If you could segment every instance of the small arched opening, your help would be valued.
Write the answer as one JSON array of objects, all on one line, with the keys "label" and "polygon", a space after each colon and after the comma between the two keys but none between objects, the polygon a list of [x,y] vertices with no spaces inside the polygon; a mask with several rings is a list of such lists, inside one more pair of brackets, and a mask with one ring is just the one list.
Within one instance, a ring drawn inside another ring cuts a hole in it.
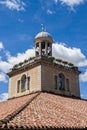
[{"label": "small arched opening", "polygon": [[21,92],[24,92],[26,89],[26,75],[23,75],[21,79]]},{"label": "small arched opening", "polygon": [[58,76],[58,88],[61,90],[65,90],[65,78],[64,74],[60,73]]}]

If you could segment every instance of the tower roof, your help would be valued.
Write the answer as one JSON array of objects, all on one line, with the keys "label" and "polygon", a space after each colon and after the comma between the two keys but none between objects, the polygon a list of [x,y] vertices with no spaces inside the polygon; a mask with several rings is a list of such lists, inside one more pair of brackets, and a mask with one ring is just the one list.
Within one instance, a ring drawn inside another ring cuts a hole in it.
[{"label": "tower roof", "polygon": [[20,130],[24,129],[33,130],[54,130],[56,129],[61,130],[65,129],[63,130],[87,130],[87,101],[80,100],[78,99],[74,99],[68,98],[53,94],[48,93],[44,92],[46,93],[40,92],[42,93],[36,93],[25,96],[19,98],[15,98],[4,102],[0,103],[0,129],[3,130],[7,129],[8,130],[12,130],[10,129],[17,130],[21,129]]},{"label": "tower roof", "polygon": [[35,37],[36,38],[47,37],[51,37],[52,38],[50,34],[48,32],[42,31],[43,32],[39,32]]},{"label": "tower roof", "polygon": [[53,40],[51,36],[48,32],[44,31],[40,32],[35,36],[35,42],[37,39],[50,40],[52,43],[53,41]]}]

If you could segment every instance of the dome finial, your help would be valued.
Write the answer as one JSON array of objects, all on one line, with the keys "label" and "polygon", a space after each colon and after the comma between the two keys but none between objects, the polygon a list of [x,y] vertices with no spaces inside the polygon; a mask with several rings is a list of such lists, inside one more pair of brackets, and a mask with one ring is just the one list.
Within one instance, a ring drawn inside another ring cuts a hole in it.
[{"label": "dome finial", "polygon": [[46,29],[43,23],[41,24],[42,28],[43,33]]}]

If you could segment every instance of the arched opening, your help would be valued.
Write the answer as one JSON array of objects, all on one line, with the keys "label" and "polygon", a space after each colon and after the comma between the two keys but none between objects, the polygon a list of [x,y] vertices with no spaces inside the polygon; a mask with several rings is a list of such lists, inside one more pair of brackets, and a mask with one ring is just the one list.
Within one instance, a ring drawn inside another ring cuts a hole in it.
[{"label": "arched opening", "polygon": [[48,43],[48,56],[51,56],[52,52],[52,48],[51,43]]},{"label": "arched opening", "polygon": [[58,87],[60,90],[64,90],[65,88],[65,77],[61,72],[58,76]]},{"label": "arched opening", "polygon": [[21,79],[21,92],[24,92],[26,89],[26,75],[23,75]]},{"label": "arched opening", "polygon": [[27,90],[31,89],[30,88],[30,77],[27,77]]},{"label": "arched opening", "polygon": [[18,80],[17,83],[17,93],[21,92],[20,91],[20,80]]},{"label": "arched opening", "polygon": [[45,44],[47,43],[43,42],[41,44],[41,52],[42,54],[40,55],[44,56],[45,54]]},{"label": "arched opening", "polygon": [[39,43],[36,43],[36,56],[39,56]]}]

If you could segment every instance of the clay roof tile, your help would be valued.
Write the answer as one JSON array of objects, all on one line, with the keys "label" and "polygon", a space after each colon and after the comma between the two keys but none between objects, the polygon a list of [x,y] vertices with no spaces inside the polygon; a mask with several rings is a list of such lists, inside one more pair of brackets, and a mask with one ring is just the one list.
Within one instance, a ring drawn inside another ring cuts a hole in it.
[{"label": "clay roof tile", "polygon": [[[15,129],[19,128],[28,129],[66,129],[86,129],[87,127],[87,101],[85,101],[78,99],[74,99],[56,95],[48,93],[46,93],[40,92],[42,93],[37,93],[33,94],[18,98],[13,99],[2,103],[0,103],[0,110],[4,106],[5,111],[1,113],[0,114],[1,117],[0,118],[1,119],[0,124],[1,128],[10,128]],[[9,104],[11,105],[9,108]],[[11,111],[8,110],[10,109]]]}]

